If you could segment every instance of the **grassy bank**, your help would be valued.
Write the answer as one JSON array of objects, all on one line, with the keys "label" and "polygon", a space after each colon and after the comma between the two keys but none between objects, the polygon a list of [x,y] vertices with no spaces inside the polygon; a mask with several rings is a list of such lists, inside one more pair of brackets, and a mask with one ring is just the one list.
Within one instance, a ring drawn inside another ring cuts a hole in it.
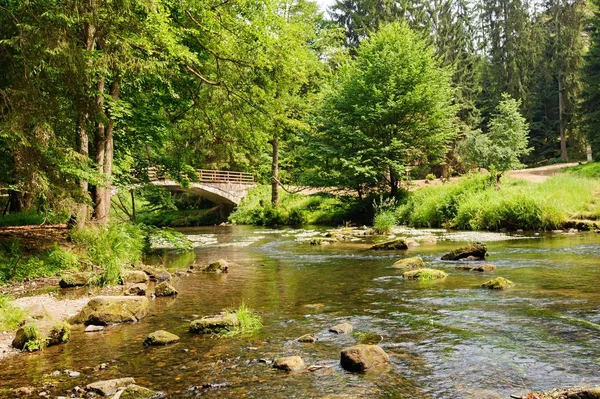
[{"label": "grassy bank", "polygon": [[341,225],[347,222],[360,223],[367,223],[371,221],[373,211],[371,203],[365,200],[361,202],[357,197],[345,196],[338,196],[324,193],[311,195],[295,194],[280,191],[280,207],[271,206],[271,186],[259,186],[253,189],[230,216],[229,221],[236,224],[273,226],[324,225]]},{"label": "grassy bank", "polygon": [[531,183],[521,180],[503,178],[501,185],[496,185],[493,177],[488,175],[475,175],[466,177],[456,183],[423,188],[411,194],[408,202],[398,207],[395,212],[398,223],[405,224],[416,227],[442,227],[472,230],[498,230],[502,229],[549,230],[560,228],[570,219],[597,219],[600,215],[600,202],[595,198],[600,189],[600,182],[596,179],[569,174],[562,174],[550,178],[542,183]]},{"label": "grassy bank", "polygon": [[0,247],[0,284],[32,280],[38,278],[57,276],[70,272],[83,271],[96,271],[99,277],[95,283],[102,285],[113,285],[119,283],[124,269],[130,265],[140,263],[145,252],[151,251],[151,242],[172,243],[171,248],[186,250],[191,250],[191,243],[181,234],[171,230],[165,230],[127,223],[114,223],[106,226],[90,226],[71,230],[68,234],[68,241],[61,244],[56,243],[52,249],[38,251],[32,254],[24,252],[18,238],[3,243]]}]

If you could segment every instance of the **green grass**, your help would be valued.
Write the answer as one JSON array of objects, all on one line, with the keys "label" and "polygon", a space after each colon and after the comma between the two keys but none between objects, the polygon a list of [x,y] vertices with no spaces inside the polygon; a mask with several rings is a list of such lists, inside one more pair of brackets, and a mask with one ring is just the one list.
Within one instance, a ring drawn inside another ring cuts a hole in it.
[{"label": "green grass", "polygon": [[366,201],[359,202],[358,198],[325,194],[315,194],[311,195],[295,194],[280,191],[280,206],[276,207],[271,205],[271,187],[265,185],[254,188],[229,217],[229,221],[236,224],[251,225],[263,225],[267,226],[284,225],[296,226],[305,225],[341,225],[351,220],[355,221],[372,217],[372,209],[365,208]]},{"label": "green grass", "polygon": [[260,330],[263,326],[261,317],[243,303],[236,309],[230,309],[226,311],[229,314],[233,314],[239,319],[239,326],[221,334],[222,337],[230,337],[238,335],[250,335]]},{"label": "green grass", "polygon": [[39,212],[22,212],[18,213],[11,213],[4,216],[0,216],[0,227],[15,226],[40,225],[44,223],[50,224],[65,223],[68,219],[68,215],[61,213],[57,214],[57,213],[50,212],[46,214]]},{"label": "green grass", "polygon": [[103,285],[114,285],[120,283],[122,276],[123,268],[127,265],[138,263],[141,261],[144,249],[146,245],[146,234],[142,228],[136,225],[125,223],[117,223],[104,226],[90,226],[73,230],[70,234],[71,240],[80,248],[85,249],[84,259],[103,270],[103,276],[100,282]]},{"label": "green grass", "polygon": [[46,345],[46,338],[41,332],[38,326],[34,323],[29,323],[24,326],[24,330],[27,340],[22,350],[31,352],[44,349]]},{"label": "green grass", "polygon": [[0,295],[0,331],[13,331],[17,329],[22,323],[26,316],[26,312],[12,304],[12,298],[6,295]]},{"label": "green grass", "polygon": [[594,178],[600,178],[600,162],[590,162],[592,163],[587,163],[580,165],[572,167],[565,168],[563,172],[572,175],[581,177]]},{"label": "green grass", "polygon": [[67,248],[59,247],[56,243],[52,250],[43,252],[36,255],[27,257],[22,254],[19,242],[15,240],[5,247],[4,251],[0,251],[0,283],[6,283],[10,280],[20,282],[42,277],[57,276],[66,271],[77,270],[80,265],[77,255]]},{"label": "green grass", "polygon": [[374,219],[373,224],[374,230],[379,234],[387,234],[391,232],[393,227],[397,223],[395,212],[392,210],[386,210],[377,214]]},{"label": "green grass", "polygon": [[457,183],[424,188],[412,194],[408,203],[399,207],[396,212],[402,222],[417,227],[444,227],[471,230],[498,230],[502,229],[549,230],[559,228],[571,218],[587,218],[596,219],[600,214],[600,203],[596,198],[600,188],[600,180],[564,174],[551,177],[543,183],[531,183],[516,179],[504,179],[498,187],[490,181],[488,176],[469,176]]}]

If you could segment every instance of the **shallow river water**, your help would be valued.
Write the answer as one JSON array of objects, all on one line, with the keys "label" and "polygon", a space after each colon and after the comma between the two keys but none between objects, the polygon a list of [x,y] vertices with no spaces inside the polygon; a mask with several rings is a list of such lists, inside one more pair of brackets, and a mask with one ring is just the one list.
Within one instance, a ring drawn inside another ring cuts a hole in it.
[{"label": "shallow river water", "polygon": [[[236,263],[226,275],[192,274],[173,281],[180,293],[176,298],[152,300],[149,314],[141,323],[109,327],[104,333],[86,334],[75,327],[71,342],[38,353],[22,355],[0,361],[0,389],[54,383],[52,397],[69,393],[71,389],[97,380],[131,376],[141,385],[165,392],[171,398],[507,398],[511,395],[559,387],[600,385],[600,235],[591,233],[512,237],[489,233],[447,234],[442,231],[407,231],[408,235],[438,235],[438,244],[424,244],[404,252],[371,252],[366,241],[315,247],[305,241],[317,232],[310,230],[271,230],[247,227],[220,227],[183,230],[203,245],[192,255],[167,254],[150,260],[175,269],[221,257]],[[199,316],[215,314],[225,308],[237,307],[243,302],[261,315],[265,328],[251,337],[225,338],[188,334],[189,321]],[[377,343],[391,356],[391,368],[364,375],[346,373],[339,366],[340,349],[360,342]],[[439,261],[442,254],[469,241],[486,241],[490,253],[488,261],[499,268],[493,273],[478,273],[455,270],[455,263]],[[428,266],[445,270],[450,275],[443,281],[429,282],[404,281],[391,265],[402,256],[422,256]],[[313,371],[289,374],[272,369],[267,361],[287,355],[300,355],[308,365],[325,366]],[[148,333],[162,328],[181,336],[181,343],[163,348],[146,348],[141,344]],[[516,287],[499,293],[481,289],[479,285],[495,275],[515,281]],[[328,328],[346,320],[355,327],[352,335],[328,334]],[[52,377],[53,371],[67,369],[82,372],[78,378]],[[314,344],[297,343],[295,338],[313,332],[319,340]]]}]

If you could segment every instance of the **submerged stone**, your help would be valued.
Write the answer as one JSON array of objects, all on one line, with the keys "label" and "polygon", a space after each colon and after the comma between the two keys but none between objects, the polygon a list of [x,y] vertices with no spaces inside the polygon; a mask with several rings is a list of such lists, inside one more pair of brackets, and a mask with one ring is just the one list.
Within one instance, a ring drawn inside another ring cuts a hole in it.
[{"label": "submerged stone", "polygon": [[367,372],[377,367],[391,363],[389,357],[382,348],[376,345],[369,345],[361,344],[352,347],[346,348],[341,351],[341,355],[340,364],[345,370],[353,372]]},{"label": "submerged stone", "polygon": [[485,264],[483,265],[460,265],[456,266],[457,271],[458,270],[462,270],[478,272],[491,272],[496,270],[496,266],[494,265],[489,264]]},{"label": "submerged stone", "polygon": [[484,260],[487,254],[487,248],[485,244],[480,243],[476,243],[471,245],[459,248],[448,253],[444,255],[441,259],[444,260],[454,261],[467,258],[472,257],[471,260]]},{"label": "submerged stone", "polygon": [[118,399],[157,399],[165,397],[162,393],[154,391],[150,389],[133,384],[127,386]]},{"label": "submerged stone", "polygon": [[156,346],[167,345],[179,342],[180,337],[167,331],[163,330],[158,330],[148,335],[144,341],[144,345],[149,346]]},{"label": "submerged stone", "polygon": [[227,314],[211,317],[206,317],[192,321],[190,325],[190,332],[202,334],[220,333],[230,331],[240,325],[239,320],[235,314]]},{"label": "submerged stone", "polygon": [[341,323],[330,328],[329,331],[338,334],[350,334],[353,330],[353,326],[349,323]]},{"label": "submerged stone", "polygon": [[105,296],[101,297],[92,298],[82,310],[75,316],[70,321],[75,324],[96,325],[102,325],[115,324],[129,322],[137,322],[146,316],[148,309],[149,302],[146,297],[134,296]]},{"label": "submerged stone", "polygon": [[284,357],[275,359],[273,364],[273,368],[275,368],[286,371],[296,371],[301,370],[305,368],[305,364],[302,358],[298,356],[290,356],[288,357]]},{"label": "submerged stone", "polygon": [[392,267],[396,268],[405,269],[410,269],[421,268],[425,266],[423,259],[420,257],[410,257],[412,258],[407,258],[401,259],[395,262]]},{"label": "submerged stone", "polygon": [[424,268],[422,269],[413,270],[404,272],[402,276],[406,279],[419,280],[425,280],[423,281],[432,280],[443,279],[447,277],[447,274],[443,271],[435,269],[430,269]]},{"label": "submerged stone", "polygon": [[404,238],[397,238],[392,240],[377,244],[374,245],[369,248],[372,250],[407,250],[408,246]]},{"label": "submerged stone", "polygon": [[497,277],[482,284],[482,287],[494,290],[504,290],[512,287],[515,285],[513,282],[502,277]]}]

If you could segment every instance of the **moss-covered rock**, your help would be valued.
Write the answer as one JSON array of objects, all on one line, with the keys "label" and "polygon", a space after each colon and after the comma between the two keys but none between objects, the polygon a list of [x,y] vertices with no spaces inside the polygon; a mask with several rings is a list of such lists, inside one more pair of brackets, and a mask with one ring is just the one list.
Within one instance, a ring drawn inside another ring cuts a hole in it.
[{"label": "moss-covered rock", "polygon": [[223,259],[221,259],[206,265],[197,265],[195,264],[190,266],[190,270],[194,272],[213,273],[227,273],[230,266],[229,262]]},{"label": "moss-covered rock", "polygon": [[72,274],[64,275],[59,282],[59,286],[62,288],[68,288],[79,287],[88,285],[88,282],[93,280],[94,273],[74,273]]},{"label": "moss-covered rock", "polygon": [[339,241],[335,238],[321,237],[312,237],[309,242],[310,245],[315,246],[320,246],[329,245],[337,242]]},{"label": "moss-covered rock", "polygon": [[575,388],[565,389],[556,389],[552,391],[548,392],[536,392],[530,393],[522,398],[554,399],[600,399],[600,387],[592,387],[588,388],[576,387]]},{"label": "moss-covered rock", "polygon": [[18,329],[13,340],[12,345],[14,348],[30,352],[44,349],[46,347],[68,342],[71,335],[71,326],[65,321],[55,321],[49,319],[36,322],[30,322]]},{"label": "moss-covered rock", "polygon": [[406,279],[419,280],[425,281],[432,280],[443,279],[447,277],[447,275],[444,271],[433,269],[424,268],[422,269],[413,270],[404,272],[402,276]]},{"label": "moss-covered rock", "polygon": [[367,372],[390,363],[389,357],[382,348],[376,345],[366,345],[362,344],[347,348],[346,348],[341,351],[341,355],[340,364],[345,370],[353,372]]},{"label": "moss-covered rock", "polygon": [[211,317],[206,317],[192,321],[190,325],[190,332],[201,334],[216,334],[226,332],[240,326],[239,320],[235,314],[225,314],[217,316]]},{"label": "moss-covered rock", "polygon": [[155,399],[164,397],[163,395],[157,392],[144,387],[133,384],[127,386],[120,396],[119,399]]},{"label": "moss-covered rock", "polygon": [[125,271],[122,275],[123,283],[125,284],[146,283],[150,280],[149,279],[148,275],[144,272],[140,270],[128,270],[130,271]]},{"label": "moss-covered rock", "polygon": [[129,322],[136,322],[144,318],[147,314],[149,302],[146,297],[134,296],[106,296],[104,297],[97,297],[90,300],[79,313],[71,319],[71,323],[75,324],[96,325],[102,325],[115,324]]},{"label": "moss-covered rock", "polygon": [[420,257],[410,257],[412,258],[407,258],[401,259],[395,262],[392,267],[402,269],[410,269],[423,268],[425,265],[423,259]]},{"label": "moss-covered rock", "polygon": [[180,337],[164,330],[158,330],[148,335],[144,341],[144,345],[149,346],[158,346],[167,345],[179,342]]},{"label": "moss-covered rock", "polygon": [[156,285],[154,292],[154,294],[158,297],[160,297],[173,296],[178,294],[178,291],[172,286],[167,282],[166,281],[160,283]]},{"label": "moss-covered rock", "polygon": [[172,277],[170,273],[166,270],[162,268],[146,265],[139,265],[134,267],[136,270],[140,270],[147,274],[147,275],[151,281],[163,282],[164,281],[171,281]]},{"label": "moss-covered rock", "polygon": [[482,284],[482,287],[485,288],[495,290],[504,290],[512,287],[515,285],[513,282],[502,277],[497,277]]},{"label": "moss-covered rock", "polygon": [[311,334],[305,334],[297,339],[298,342],[305,343],[315,343],[317,340],[318,339]]},{"label": "moss-covered rock", "polygon": [[374,245],[369,248],[372,250],[407,250],[408,246],[404,238],[397,238],[392,240],[377,244]]},{"label": "moss-covered rock", "polygon": [[487,248],[485,244],[480,243],[476,243],[471,245],[459,248],[450,252],[446,254],[441,258],[442,260],[455,261],[462,259],[470,258],[470,256],[472,260],[484,260],[487,255]]},{"label": "moss-covered rock", "polygon": [[124,291],[122,295],[129,296],[144,296],[146,295],[147,285],[144,283],[138,283],[127,286]]},{"label": "moss-covered rock", "polygon": [[275,359],[273,363],[273,367],[281,370],[288,371],[296,371],[301,370],[305,368],[305,364],[302,358],[298,356],[290,356],[288,357],[284,357]]},{"label": "moss-covered rock", "polygon": [[462,270],[478,272],[492,272],[496,270],[496,266],[494,265],[489,264],[485,264],[483,265],[460,265],[456,266],[457,271],[458,270]]},{"label": "moss-covered rock", "polygon": [[329,328],[329,331],[338,334],[350,334],[353,330],[353,326],[349,323],[345,322],[347,323],[342,323]]}]

